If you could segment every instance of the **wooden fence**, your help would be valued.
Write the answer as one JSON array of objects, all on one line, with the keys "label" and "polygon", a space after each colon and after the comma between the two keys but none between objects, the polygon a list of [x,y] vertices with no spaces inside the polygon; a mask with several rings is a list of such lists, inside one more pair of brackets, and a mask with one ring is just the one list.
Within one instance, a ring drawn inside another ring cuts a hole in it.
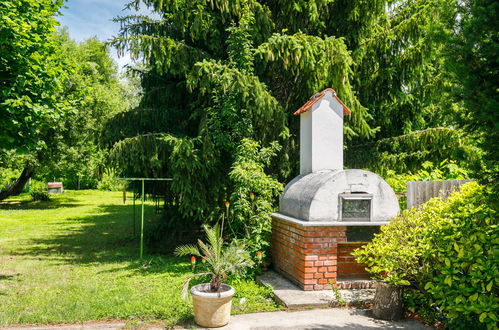
[{"label": "wooden fence", "polygon": [[451,192],[456,190],[460,186],[472,180],[446,180],[442,181],[429,181],[407,182],[407,208],[409,209],[413,207],[416,207],[426,202],[430,199],[434,197],[440,196],[444,197],[448,196]]}]

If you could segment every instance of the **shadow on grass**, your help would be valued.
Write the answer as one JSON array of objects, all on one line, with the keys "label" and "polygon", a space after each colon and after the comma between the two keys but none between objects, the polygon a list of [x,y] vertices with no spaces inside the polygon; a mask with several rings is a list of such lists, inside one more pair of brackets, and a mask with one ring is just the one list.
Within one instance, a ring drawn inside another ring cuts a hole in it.
[{"label": "shadow on grass", "polygon": [[[194,316],[192,315],[182,315],[176,320],[176,324],[181,326],[187,329],[195,329],[200,328],[196,323],[195,324]],[[202,329],[207,329],[205,328],[201,328]]]},{"label": "shadow on grass", "polygon": [[[133,261],[139,258],[140,226],[140,207],[136,206],[135,228],[136,228],[134,237],[133,205],[118,205],[110,204],[99,206],[96,211],[97,215],[91,215],[71,218],[60,222],[51,223],[55,228],[54,233],[48,232],[46,236],[30,239],[19,249],[11,254],[31,258],[50,260],[56,262],[72,264],[107,263],[122,261]],[[154,223],[159,215],[155,214],[153,205],[145,205],[145,227]],[[139,262],[133,262],[134,268],[143,267]]]},{"label": "shadow on grass", "polygon": [[98,273],[110,273],[124,271],[130,271],[134,273],[143,275],[159,273],[167,275],[181,275],[191,273],[191,267],[186,258],[181,258],[172,256],[150,255],[145,255],[142,260],[134,260],[128,266],[118,267],[101,271]]},{"label": "shadow on grass", "polygon": [[11,280],[13,279],[15,275],[7,274],[0,274],[0,281],[5,280]]},{"label": "shadow on grass", "polygon": [[74,207],[83,205],[81,204],[76,204],[77,200],[74,198],[63,196],[59,196],[49,201],[43,201],[21,200],[16,200],[18,199],[3,201],[0,202],[0,209],[7,210],[34,210],[55,209],[65,207]]},{"label": "shadow on grass", "polygon": [[3,291],[5,287],[3,283],[14,280],[15,278],[18,274],[14,272],[8,271],[0,271],[0,296],[4,296],[8,295],[4,292]]}]

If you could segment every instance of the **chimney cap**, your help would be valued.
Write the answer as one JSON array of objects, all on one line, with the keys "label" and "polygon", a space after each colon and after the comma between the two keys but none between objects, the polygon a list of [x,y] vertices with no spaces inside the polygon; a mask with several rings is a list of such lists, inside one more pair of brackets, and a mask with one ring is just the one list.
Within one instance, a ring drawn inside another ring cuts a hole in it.
[{"label": "chimney cap", "polygon": [[312,106],[325,96],[325,95],[327,91],[331,92],[333,97],[342,105],[343,109],[343,113],[344,115],[348,115],[352,112],[351,111],[338,97],[334,89],[330,88],[327,88],[322,91],[313,95],[305,104],[296,111],[295,110],[294,115],[299,115],[311,109]]}]

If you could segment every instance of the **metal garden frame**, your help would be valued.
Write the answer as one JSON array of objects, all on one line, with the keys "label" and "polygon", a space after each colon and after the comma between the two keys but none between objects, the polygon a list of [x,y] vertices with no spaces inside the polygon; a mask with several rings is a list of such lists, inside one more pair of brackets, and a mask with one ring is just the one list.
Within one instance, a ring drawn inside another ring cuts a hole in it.
[{"label": "metal garden frame", "polygon": [[[143,255],[143,251],[144,217],[144,202],[145,198],[144,189],[145,181],[171,181],[174,179],[168,178],[117,178],[114,180],[131,181],[140,181],[142,182],[141,186],[142,188],[141,199],[141,224],[140,245],[140,259],[142,259]],[[135,214],[134,216],[134,234],[135,232]],[[135,202],[135,195],[134,197],[134,204]],[[134,207],[134,211],[135,213],[135,209]]]}]

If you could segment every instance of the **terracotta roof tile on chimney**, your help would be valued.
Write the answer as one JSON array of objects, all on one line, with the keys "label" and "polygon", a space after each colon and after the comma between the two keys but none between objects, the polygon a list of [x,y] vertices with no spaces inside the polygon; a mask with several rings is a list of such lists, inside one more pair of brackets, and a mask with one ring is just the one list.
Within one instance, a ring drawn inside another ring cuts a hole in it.
[{"label": "terracotta roof tile on chimney", "polygon": [[349,110],[347,106],[338,98],[336,92],[331,88],[327,88],[322,91],[313,95],[305,104],[296,111],[295,110],[294,115],[299,115],[311,109],[312,106],[317,102],[324,96],[326,91],[328,91],[332,92],[333,97],[342,105],[343,109],[343,115],[347,115],[351,114],[351,110]]}]

